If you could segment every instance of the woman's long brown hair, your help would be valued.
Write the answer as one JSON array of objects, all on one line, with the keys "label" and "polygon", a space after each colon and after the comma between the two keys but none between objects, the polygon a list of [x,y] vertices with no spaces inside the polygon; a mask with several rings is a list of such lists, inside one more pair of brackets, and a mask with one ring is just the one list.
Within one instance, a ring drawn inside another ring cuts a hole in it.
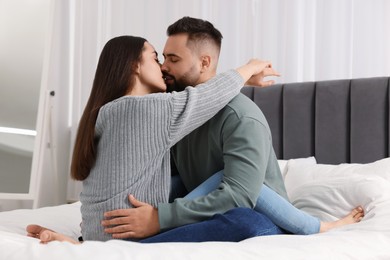
[{"label": "woman's long brown hair", "polygon": [[73,151],[71,166],[71,175],[74,180],[84,180],[88,177],[96,159],[96,147],[99,139],[95,137],[95,125],[100,108],[107,103],[125,95],[130,90],[134,83],[134,75],[137,64],[141,61],[143,47],[146,40],[140,37],[128,36],[121,36],[109,40],[104,47],[100,56],[96,71],[90,96],[81,118],[80,121]]}]

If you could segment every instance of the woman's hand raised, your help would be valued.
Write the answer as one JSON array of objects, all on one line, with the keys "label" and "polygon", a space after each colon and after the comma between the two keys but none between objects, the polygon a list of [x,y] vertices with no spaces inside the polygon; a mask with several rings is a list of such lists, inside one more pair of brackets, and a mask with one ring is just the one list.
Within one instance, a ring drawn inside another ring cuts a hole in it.
[{"label": "woman's hand raised", "polygon": [[271,85],[275,83],[273,80],[264,81],[264,78],[270,76],[280,76],[280,74],[272,68],[272,63],[269,61],[265,61],[258,59],[251,59],[248,63],[238,68],[237,70],[243,78],[245,82],[245,85],[250,85],[255,86],[266,87]]}]

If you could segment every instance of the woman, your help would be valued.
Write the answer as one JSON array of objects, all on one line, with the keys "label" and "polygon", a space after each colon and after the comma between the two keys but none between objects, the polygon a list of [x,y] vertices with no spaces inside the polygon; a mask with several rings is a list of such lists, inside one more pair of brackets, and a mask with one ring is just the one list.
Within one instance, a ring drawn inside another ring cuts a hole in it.
[{"label": "woman", "polygon": [[[187,88],[184,92],[164,93],[166,89],[155,49],[143,38],[128,36],[121,36],[110,40],[104,47],[99,60],[91,93],[80,122],[73,153],[71,169],[71,174],[74,179],[83,181],[83,189],[80,197],[81,205],[83,239],[104,241],[113,238],[105,232],[101,224],[104,212],[119,208],[133,207],[128,203],[127,196],[130,194],[156,207],[159,202],[168,201],[170,185],[170,157],[169,148],[187,134],[211,118],[233,98],[238,94],[244,82],[250,79],[250,85],[268,85],[270,82],[260,82],[265,75],[277,75],[268,62],[253,60],[235,71],[231,70],[193,88]],[[43,238],[40,232],[34,231],[34,225],[26,228],[31,236]]]}]

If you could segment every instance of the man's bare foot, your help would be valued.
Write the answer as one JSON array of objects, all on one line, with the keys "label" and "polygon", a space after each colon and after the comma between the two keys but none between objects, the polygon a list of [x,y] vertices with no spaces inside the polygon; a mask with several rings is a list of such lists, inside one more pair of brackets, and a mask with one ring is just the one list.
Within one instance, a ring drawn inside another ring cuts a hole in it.
[{"label": "man's bare foot", "polygon": [[359,207],[354,208],[348,215],[341,219],[336,221],[330,222],[321,222],[320,227],[320,233],[328,231],[334,228],[340,227],[346,225],[356,223],[361,221],[361,220],[364,216],[364,211],[362,207],[358,206]]},{"label": "man's bare foot", "polygon": [[43,227],[38,225],[28,225],[26,229],[27,233],[27,236],[33,237],[39,239],[40,239],[41,243],[45,244],[52,241],[69,242],[73,244],[80,244],[80,242],[75,240],[74,239],[64,235],[57,233],[54,231]]}]

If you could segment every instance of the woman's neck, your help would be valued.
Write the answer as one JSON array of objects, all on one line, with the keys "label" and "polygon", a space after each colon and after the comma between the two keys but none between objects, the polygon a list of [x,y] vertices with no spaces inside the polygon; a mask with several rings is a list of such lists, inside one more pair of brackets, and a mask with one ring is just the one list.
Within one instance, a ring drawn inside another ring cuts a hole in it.
[{"label": "woman's neck", "polygon": [[134,96],[143,96],[149,94],[151,94],[150,88],[147,87],[138,80],[138,78],[136,78],[135,83],[133,86],[134,87],[129,87],[129,91],[125,94],[127,95]]}]

